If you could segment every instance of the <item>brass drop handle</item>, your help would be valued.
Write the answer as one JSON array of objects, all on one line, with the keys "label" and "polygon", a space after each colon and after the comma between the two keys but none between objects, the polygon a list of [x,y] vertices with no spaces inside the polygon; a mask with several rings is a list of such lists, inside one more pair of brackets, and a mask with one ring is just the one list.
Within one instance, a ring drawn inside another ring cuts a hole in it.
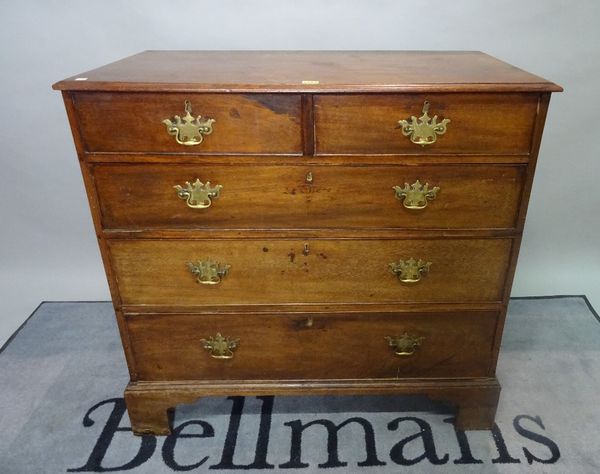
[{"label": "brass drop handle", "polygon": [[437,122],[438,116],[434,114],[433,118],[429,117],[428,113],[430,105],[428,101],[425,101],[422,110],[422,114],[418,119],[414,116],[411,116],[410,121],[404,120],[399,120],[398,123],[404,136],[408,136],[411,142],[421,146],[430,145],[436,142],[437,136],[445,134],[447,129],[447,125],[451,121],[445,117],[441,122]]},{"label": "brass drop handle", "polygon": [[430,188],[428,183],[423,184],[418,180],[411,185],[405,183],[403,187],[395,186],[392,188],[395,192],[395,196],[398,200],[402,201],[405,208],[412,210],[420,210],[426,208],[429,202],[435,199],[440,188],[436,186]]},{"label": "brass drop handle", "polygon": [[210,259],[205,260],[199,260],[195,262],[188,262],[187,265],[188,270],[196,277],[196,282],[205,285],[216,285],[220,283],[224,277],[228,275],[231,265],[214,262]]},{"label": "brass drop handle", "polygon": [[389,266],[393,274],[396,275],[401,282],[411,284],[419,282],[424,274],[428,273],[432,263],[423,261],[422,259],[415,260],[413,257],[408,259],[390,263]]},{"label": "brass drop handle", "polygon": [[177,143],[186,146],[194,146],[202,143],[205,135],[210,135],[213,131],[213,124],[215,120],[211,118],[203,118],[199,114],[196,118],[192,114],[192,109],[191,102],[186,100],[184,105],[185,111],[183,118],[176,114],[172,119],[165,119],[161,121],[166,127],[168,134],[174,136]]},{"label": "brass drop handle", "polygon": [[406,332],[399,336],[385,336],[385,338],[388,342],[389,347],[391,347],[395,354],[399,356],[410,356],[414,354],[417,348],[421,346],[424,337],[419,337],[406,333]]},{"label": "brass drop handle", "polygon": [[224,336],[222,336],[220,332],[217,332],[216,336],[212,336],[207,339],[201,339],[200,341],[202,344],[203,348],[207,350],[214,359],[231,359],[234,355],[234,351],[239,347],[239,338],[231,338]]},{"label": "brass drop handle", "polygon": [[192,183],[186,181],[185,186],[175,185],[174,188],[178,197],[183,200],[185,200],[188,207],[195,209],[202,209],[210,207],[212,204],[212,199],[218,198],[223,187],[222,185],[211,186],[210,180],[203,184],[198,178]]}]

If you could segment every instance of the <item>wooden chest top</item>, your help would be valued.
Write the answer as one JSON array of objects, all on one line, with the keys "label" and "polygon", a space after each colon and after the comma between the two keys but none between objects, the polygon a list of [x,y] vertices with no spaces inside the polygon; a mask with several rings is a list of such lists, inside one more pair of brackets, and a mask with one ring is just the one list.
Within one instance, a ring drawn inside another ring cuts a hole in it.
[{"label": "wooden chest top", "polygon": [[154,91],[250,92],[259,90],[273,92],[400,92],[538,91],[555,92],[563,90],[560,86],[478,51],[202,51],[147,51],[55,83],[54,88],[59,90]]}]

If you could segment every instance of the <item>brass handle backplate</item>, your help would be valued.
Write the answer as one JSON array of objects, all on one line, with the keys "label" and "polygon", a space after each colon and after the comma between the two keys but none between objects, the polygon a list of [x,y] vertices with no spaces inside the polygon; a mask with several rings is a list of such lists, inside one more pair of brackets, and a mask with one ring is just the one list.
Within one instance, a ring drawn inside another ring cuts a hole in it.
[{"label": "brass handle backplate", "polygon": [[199,114],[196,118],[192,114],[192,107],[190,101],[185,100],[185,110],[186,114],[182,117],[176,115],[171,119],[165,119],[161,122],[166,125],[168,134],[174,136],[178,144],[189,146],[194,146],[202,143],[205,135],[210,135],[213,131],[212,124],[216,121],[211,118],[203,118]]},{"label": "brass handle backplate", "polygon": [[399,120],[398,122],[404,136],[408,136],[411,142],[423,146],[435,143],[438,135],[442,135],[446,133],[447,125],[451,121],[448,119],[443,119],[440,123],[436,122],[438,118],[435,114],[432,119],[428,114],[430,104],[425,100],[422,111],[422,115],[417,119],[415,116],[411,116],[410,121],[404,120]]},{"label": "brass handle backplate", "polygon": [[210,181],[203,183],[198,179],[192,183],[185,181],[185,187],[178,185],[174,186],[177,196],[181,199],[186,200],[188,207],[196,209],[201,209],[210,207],[212,203],[212,199],[218,198],[223,187],[222,185],[217,185],[212,188]]},{"label": "brass handle backplate", "polygon": [[396,275],[401,282],[406,283],[416,283],[420,281],[423,274],[428,273],[432,262],[426,262],[420,259],[416,260],[412,257],[407,260],[400,260],[397,262],[393,262],[389,264],[392,273]]},{"label": "brass handle backplate", "polygon": [[413,355],[418,347],[421,346],[424,337],[419,337],[411,335],[406,332],[399,336],[385,336],[385,338],[388,342],[389,347],[393,349],[395,354],[399,356],[409,356]]},{"label": "brass handle backplate", "polygon": [[396,186],[393,187],[397,199],[402,201],[405,208],[413,210],[417,210],[424,209],[431,200],[435,199],[440,188],[436,186],[430,188],[429,183],[421,184],[419,180],[411,185],[405,182],[404,187]]},{"label": "brass handle backplate", "polygon": [[205,261],[189,262],[187,264],[188,269],[196,278],[197,283],[205,285],[215,285],[221,283],[222,279],[228,274],[231,265],[214,262],[210,259],[205,260]]},{"label": "brass handle backplate", "polygon": [[234,351],[239,347],[239,338],[230,338],[223,336],[218,332],[214,337],[210,337],[207,339],[201,339],[202,346],[210,353],[211,357],[218,359],[231,359],[234,355]]}]

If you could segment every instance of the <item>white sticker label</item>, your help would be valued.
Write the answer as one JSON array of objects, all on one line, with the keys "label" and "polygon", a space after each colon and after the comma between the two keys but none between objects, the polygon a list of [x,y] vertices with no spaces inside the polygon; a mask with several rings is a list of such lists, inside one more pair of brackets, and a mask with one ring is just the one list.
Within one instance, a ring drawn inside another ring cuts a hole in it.
[{"label": "white sticker label", "polygon": [[85,81],[89,79],[86,77],[79,77],[74,79],[76,80],[74,81]]},{"label": "white sticker label", "polygon": [[320,82],[317,80],[303,80],[301,83],[304,85],[318,85]]}]

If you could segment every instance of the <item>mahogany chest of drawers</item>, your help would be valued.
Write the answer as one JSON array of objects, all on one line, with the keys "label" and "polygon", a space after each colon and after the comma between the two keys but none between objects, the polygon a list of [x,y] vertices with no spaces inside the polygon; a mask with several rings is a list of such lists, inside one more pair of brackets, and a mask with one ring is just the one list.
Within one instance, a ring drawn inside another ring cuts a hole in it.
[{"label": "mahogany chest of drawers", "polygon": [[556,85],[478,52],[163,52],[146,52],[57,83],[62,92],[76,146],[131,377],[125,396],[134,433],[166,434],[170,431],[167,410],[209,395],[324,394],[422,394],[452,403],[457,409],[457,426],[464,429],[491,428],[500,390],[494,371],[550,93],[562,90]]}]

